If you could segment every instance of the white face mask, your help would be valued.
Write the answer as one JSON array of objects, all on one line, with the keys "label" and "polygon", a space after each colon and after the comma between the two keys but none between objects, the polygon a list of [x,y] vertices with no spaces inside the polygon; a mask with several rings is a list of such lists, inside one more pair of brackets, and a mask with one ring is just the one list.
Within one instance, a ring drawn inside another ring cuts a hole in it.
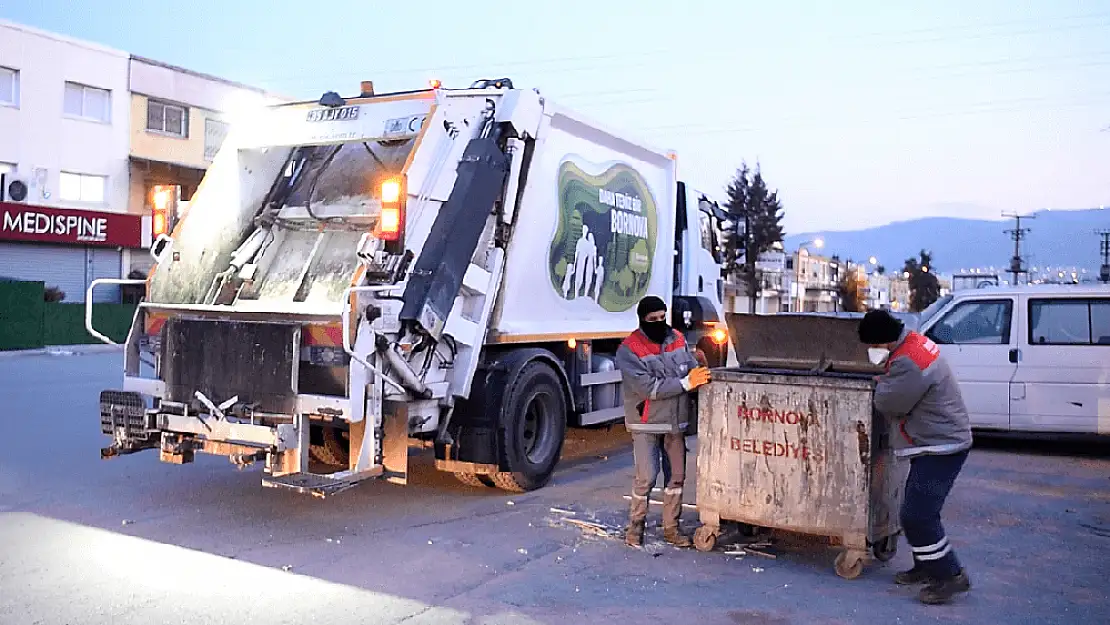
[{"label": "white face mask", "polygon": [[890,350],[886,348],[880,348],[872,347],[868,349],[868,357],[870,362],[875,365],[879,365],[883,363],[889,355]]}]

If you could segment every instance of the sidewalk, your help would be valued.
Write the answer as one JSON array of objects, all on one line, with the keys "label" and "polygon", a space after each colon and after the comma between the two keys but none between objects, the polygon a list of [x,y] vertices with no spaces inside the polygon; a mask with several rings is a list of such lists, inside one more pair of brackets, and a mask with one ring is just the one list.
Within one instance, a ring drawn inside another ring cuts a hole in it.
[{"label": "sidewalk", "polygon": [[123,345],[86,344],[84,345],[52,346],[36,349],[22,350],[0,351],[0,360],[14,359],[21,357],[44,355],[65,356],[122,352]]}]

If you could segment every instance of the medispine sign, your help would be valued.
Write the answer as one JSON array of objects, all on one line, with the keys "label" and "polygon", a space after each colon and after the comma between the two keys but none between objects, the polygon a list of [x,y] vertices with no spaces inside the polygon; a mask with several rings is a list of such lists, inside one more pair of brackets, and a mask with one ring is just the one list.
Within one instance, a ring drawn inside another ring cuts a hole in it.
[{"label": "medispine sign", "polygon": [[141,217],[135,215],[82,210],[52,208],[21,204],[0,202],[0,240],[136,248],[141,247]]},{"label": "medispine sign", "polygon": [[[569,156],[561,163],[558,178],[558,199],[559,219],[549,252],[549,275],[552,287],[565,301],[587,298],[606,311],[618,313],[629,310],[646,294],[651,280],[658,226],[656,201],[646,181],[634,168],[622,163],[597,165]],[[596,176],[585,170],[600,171]]]}]

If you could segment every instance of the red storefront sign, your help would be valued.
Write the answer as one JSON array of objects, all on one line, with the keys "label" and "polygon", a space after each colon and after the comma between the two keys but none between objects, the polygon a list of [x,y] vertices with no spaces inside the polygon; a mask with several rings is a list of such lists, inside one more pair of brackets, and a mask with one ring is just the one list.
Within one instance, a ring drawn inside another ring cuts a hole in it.
[{"label": "red storefront sign", "polygon": [[6,202],[0,202],[0,240],[4,240],[96,246],[135,248],[141,247],[142,237],[142,221],[140,216],[135,215],[94,211],[54,208]]}]

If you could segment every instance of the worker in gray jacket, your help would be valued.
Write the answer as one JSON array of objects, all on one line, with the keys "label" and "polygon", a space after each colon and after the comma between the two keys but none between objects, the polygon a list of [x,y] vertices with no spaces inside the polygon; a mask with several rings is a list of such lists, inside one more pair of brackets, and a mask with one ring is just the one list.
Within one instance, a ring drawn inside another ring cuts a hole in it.
[{"label": "worker in gray jacket", "polygon": [[911,331],[886,311],[878,310],[865,314],[858,329],[860,341],[869,346],[869,359],[876,365],[885,363],[886,373],[877,377],[874,398],[876,411],[895,422],[893,442],[897,456],[910,459],[911,467],[907,480],[901,514],[901,523],[914,557],[914,568],[896,574],[895,583],[906,585],[926,584],[918,596],[926,604],[948,603],[955,594],[970,590],[970,581],[959,561],[941,522],[942,507],[968,456],[972,441],[968,414],[956,379],[935,343],[917,332]]},{"label": "worker in gray jacket", "polygon": [[616,354],[616,365],[621,372],[626,428],[632,433],[635,475],[625,542],[631,546],[642,546],[650,493],[659,474],[661,458],[665,457],[670,470],[663,496],[663,516],[664,540],[680,547],[690,547],[692,541],[679,529],[686,462],[685,430],[692,411],[690,392],[709,381],[709,370],[701,366],[689,349],[682,334],[666,324],[666,304],[659,297],[647,296],[638,305],[639,328],[622,343]]}]

